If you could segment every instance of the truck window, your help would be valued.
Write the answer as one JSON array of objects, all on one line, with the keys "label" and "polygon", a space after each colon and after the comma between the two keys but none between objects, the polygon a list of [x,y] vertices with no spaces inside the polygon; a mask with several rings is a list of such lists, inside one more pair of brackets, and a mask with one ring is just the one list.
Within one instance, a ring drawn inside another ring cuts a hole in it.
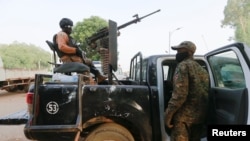
[{"label": "truck window", "polygon": [[164,80],[167,80],[168,76],[169,68],[169,66],[163,66],[163,74]]},{"label": "truck window", "polygon": [[234,51],[229,51],[222,53],[209,57],[208,61],[211,66],[212,71],[214,76],[214,79],[216,87],[222,87],[234,89],[240,88],[244,88],[245,86],[245,79],[244,74],[237,56]]},{"label": "truck window", "polygon": [[[134,62],[133,67],[131,74],[131,79],[135,80],[133,81],[142,82],[146,82],[147,80],[147,74],[146,76],[147,72],[147,65],[148,63],[146,58],[145,60],[142,61],[144,62],[141,62],[137,61],[139,62]],[[141,66],[142,63],[142,68]]]},{"label": "truck window", "polygon": [[[142,82],[146,82],[147,80],[147,74],[146,76],[147,72],[147,66],[148,62],[147,61],[143,61],[142,66]],[[139,75],[138,73],[138,77],[139,79]]]}]

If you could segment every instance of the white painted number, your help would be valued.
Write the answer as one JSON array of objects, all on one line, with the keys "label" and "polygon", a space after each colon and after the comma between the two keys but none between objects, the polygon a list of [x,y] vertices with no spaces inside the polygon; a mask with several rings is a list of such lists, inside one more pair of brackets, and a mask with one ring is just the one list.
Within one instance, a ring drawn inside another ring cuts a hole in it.
[{"label": "white painted number", "polygon": [[49,102],[46,106],[46,109],[49,114],[55,114],[59,111],[59,107],[57,103],[54,101]]}]

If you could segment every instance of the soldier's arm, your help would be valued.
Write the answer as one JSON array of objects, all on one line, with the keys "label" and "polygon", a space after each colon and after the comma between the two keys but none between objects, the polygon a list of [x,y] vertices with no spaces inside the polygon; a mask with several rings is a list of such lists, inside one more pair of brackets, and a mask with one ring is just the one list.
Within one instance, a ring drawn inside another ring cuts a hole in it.
[{"label": "soldier's arm", "polygon": [[187,69],[186,65],[181,65],[176,69],[178,69],[176,73],[175,72],[174,81],[174,87],[173,91],[172,96],[168,104],[168,112],[174,114],[183,104],[186,100],[188,93],[189,89],[188,85],[188,67]]},{"label": "soldier's arm", "polygon": [[69,39],[66,33],[62,32],[59,32],[57,35],[57,40],[56,38],[59,50],[65,53],[70,54],[75,54],[76,52],[76,48],[72,47],[71,47],[68,45]]}]

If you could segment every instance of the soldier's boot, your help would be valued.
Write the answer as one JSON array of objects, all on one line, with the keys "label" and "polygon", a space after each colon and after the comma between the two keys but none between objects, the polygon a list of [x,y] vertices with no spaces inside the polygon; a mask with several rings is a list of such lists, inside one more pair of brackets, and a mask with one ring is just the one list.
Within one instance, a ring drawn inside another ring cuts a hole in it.
[{"label": "soldier's boot", "polygon": [[84,63],[90,67],[90,72],[95,75],[96,81],[98,83],[100,83],[107,79],[107,77],[102,75],[99,71],[94,65],[91,59],[85,58],[84,59]]}]

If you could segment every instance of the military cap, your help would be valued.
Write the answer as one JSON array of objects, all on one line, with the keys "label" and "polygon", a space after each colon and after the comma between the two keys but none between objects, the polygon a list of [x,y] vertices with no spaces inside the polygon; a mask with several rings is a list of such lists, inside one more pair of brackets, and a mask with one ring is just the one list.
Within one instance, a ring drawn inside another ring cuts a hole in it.
[{"label": "military cap", "polygon": [[174,50],[180,49],[181,48],[185,48],[189,50],[193,53],[195,53],[196,49],[196,46],[193,42],[189,41],[183,41],[183,43],[182,41],[179,45],[170,47]]}]

